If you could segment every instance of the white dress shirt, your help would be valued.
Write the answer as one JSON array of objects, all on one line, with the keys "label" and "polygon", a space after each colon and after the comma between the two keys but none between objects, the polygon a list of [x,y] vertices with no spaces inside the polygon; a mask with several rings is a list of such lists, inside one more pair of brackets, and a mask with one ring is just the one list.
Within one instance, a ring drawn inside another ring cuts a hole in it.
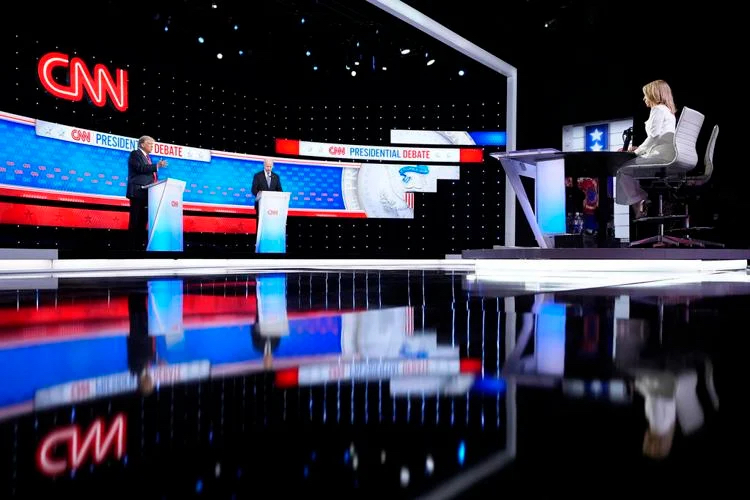
[{"label": "white dress shirt", "polygon": [[651,108],[650,114],[648,119],[645,123],[645,129],[647,134],[647,138],[634,152],[639,156],[648,157],[663,154],[656,147],[668,144],[671,145],[673,141],[673,135],[665,136],[667,134],[674,134],[676,127],[676,120],[675,116],[666,105],[660,104]]}]

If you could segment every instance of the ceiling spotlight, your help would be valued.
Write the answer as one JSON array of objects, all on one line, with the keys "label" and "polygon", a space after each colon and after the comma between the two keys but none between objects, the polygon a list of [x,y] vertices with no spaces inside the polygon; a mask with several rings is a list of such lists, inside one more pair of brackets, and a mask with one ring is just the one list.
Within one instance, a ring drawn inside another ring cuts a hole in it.
[{"label": "ceiling spotlight", "polygon": [[384,65],[382,68],[383,71],[386,71],[387,69],[386,65],[385,67]]},{"label": "ceiling spotlight", "polygon": [[305,23],[305,19],[303,16],[301,19],[301,24],[304,24]]},{"label": "ceiling spotlight", "polygon": [[464,70],[459,70],[458,73],[459,76],[464,76],[465,73]]},{"label": "ceiling spotlight", "polygon": [[431,59],[427,61],[426,65],[429,66],[430,66],[435,63],[435,59]]},{"label": "ceiling spotlight", "polygon": [[217,8],[217,4],[216,3],[212,3],[212,8],[215,9]]},{"label": "ceiling spotlight", "polygon": [[311,53],[309,50],[305,52],[306,56],[310,56],[311,54]]},{"label": "ceiling spotlight", "polygon": [[223,54],[222,53],[218,53],[216,57],[218,58],[216,59],[221,59],[223,58]]},{"label": "ceiling spotlight", "polygon": [[168,32],[169,28],[168,26],[165,26],[164,29],[165,32]]},{"label": "ceiling spotlight", "polygon": [[353,70],[351,72],[351,76],[353,77],[357,75],[355,74],[357,74],[355,70]]},{"label": "ceiling spotlight", "polygon": [[356,47],[359,47],[360,46],[360,42],[358,40],[356,43]]},{"label": "ceiling spotlight", "polygon": [[359,61],[355,61],[354,64],[355,66],[359,66],[360,62],[359,64]]},{"label": "ceiling spotlight", "polygon": [[204,38],[202,37],[198,37],[198,42],[200,43],[204,43]]},{"label": "ceiling spotlight", "polygon": [[239,50],[239,54],[240,56],[244,55],[244,51],[243,50]]},{"label": "ceiling spotlight", "polygon": [[235,29],[233,30],[238,30],[238,25],[235,24],[233,28]]},{"label": "ceiling spotlight", "polygon": [[318,66],[316,64],[314,67],[313,65],[313,70],[316,71],[318,70]]},{"label": "ceiling spotlight", "polygon": [[401,52],[399,52],[403,55],[406,55],[410,53],[410,49],[406,48],[405,49],[401,49]]}]

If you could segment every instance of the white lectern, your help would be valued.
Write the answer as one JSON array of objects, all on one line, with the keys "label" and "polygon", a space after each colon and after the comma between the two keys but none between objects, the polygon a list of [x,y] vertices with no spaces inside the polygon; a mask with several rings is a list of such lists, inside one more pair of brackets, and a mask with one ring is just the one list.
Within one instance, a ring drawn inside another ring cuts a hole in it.
[{"label": "white lectern", "polygon": [[290,192],[266,191],[260,191],[257,196],[259,203],[259,211],[257,219],[256,242],[256,253],[285,253],[286,249],[286,225],[290,196]]},{"label": "white lectern", "polygon": [[147,186],[148,192],[148,236],[147,251],[183,251],[183,195],[186,185],[186,181],[170,178]]}]

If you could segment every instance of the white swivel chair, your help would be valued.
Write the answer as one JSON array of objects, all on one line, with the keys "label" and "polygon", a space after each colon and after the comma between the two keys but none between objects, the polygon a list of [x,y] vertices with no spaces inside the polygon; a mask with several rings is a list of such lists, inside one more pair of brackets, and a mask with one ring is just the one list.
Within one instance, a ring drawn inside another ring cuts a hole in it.
[{"label": "white swivel chair", "polygon": [[[633,166],[633,176],[643,183],[649,183],[651,188],[665,188],[672,190],[680,187],[687,181],[686,173],[697,166],[698,158],[696,143],[705,118],[703,114],[685,106],[680,115],[674,135],[674,140],[675,155],[673,161],[649,164],[639,163]],[[638,224],[647,223],[658,223],[658,234],[630,243],[631,247],[648,245],[673,246],[685,245],[686,239],[673,236],[665,235],[664,224],[667,222],[686,219],[688,215],[665,215],[663,211],[663,195],[660,193],[658,201],[658,215],[651,217],[643,217],[635,220]]]}]

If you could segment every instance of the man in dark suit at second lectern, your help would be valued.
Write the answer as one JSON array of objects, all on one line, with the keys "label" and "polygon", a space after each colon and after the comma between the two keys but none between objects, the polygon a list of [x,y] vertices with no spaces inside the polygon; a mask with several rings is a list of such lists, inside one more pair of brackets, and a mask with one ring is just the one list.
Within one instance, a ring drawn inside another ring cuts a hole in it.
[{"label": "man in dark suit at second lectern", "polygon": [[157,181],[157,170],[166,166],[167,162],[163,159],[153,164],[150,155],[156,141],[150,136],[141,136],[138,141],[138,148],[130,152],[128,160],[128,179],[126,195],[130,202],[129,221],[128,227],[131,249],[143,250],[147,236],[146,230],[148,214],[148,191],[144,187]]},{"label": "man in dark suit at second lectern", "polygon": [[264,170],[254,175],[252,186],[252,194],[256,197],[255,204],[256,218],[259,210],[259,202],[257,198],[259,192],[264,191],[282,191],[282,188],[279,176],[272,172],[273,168],[273,161],[267,157],[264,161]]}]

